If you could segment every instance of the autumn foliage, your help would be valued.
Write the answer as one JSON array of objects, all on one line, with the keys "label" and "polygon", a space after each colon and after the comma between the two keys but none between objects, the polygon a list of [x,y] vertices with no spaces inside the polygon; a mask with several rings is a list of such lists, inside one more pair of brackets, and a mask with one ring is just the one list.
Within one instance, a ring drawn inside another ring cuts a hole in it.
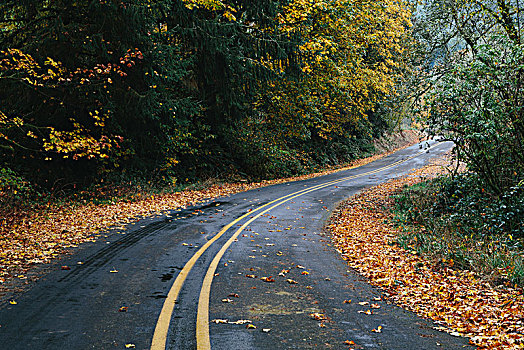
[{"label": "autumn foliage", "polygon": [[9,1],[0,6],[0,155],[5,169],[41,189],[64,190],[105,180],[120,183],[138,178],[164,185],[179,182],[231,175],[262,178],[300,174],[353,159],[373,149],[370,142],[388,128],[388,122],[384,116],[373,115],[378,106],[393,95],[401,74],[407,47],[405,43],[411,10],[403,1],[362,2],[353,0],[309,1],[303,0],[250,2],[209,0],[147,1]]}]

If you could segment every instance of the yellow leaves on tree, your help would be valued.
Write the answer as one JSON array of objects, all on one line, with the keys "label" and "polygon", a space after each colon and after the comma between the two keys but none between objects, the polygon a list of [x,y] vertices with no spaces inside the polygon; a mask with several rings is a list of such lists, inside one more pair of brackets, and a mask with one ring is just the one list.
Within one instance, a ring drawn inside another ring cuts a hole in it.
[{"label": "yellow leaves on tree", "polygon": [[342,133],[344,125],[350,124],[354,127],[367,118],[367,114],[388,96],[395,93],[395,86],[400,76],[399,70],[403,63],[403,58],[407,51],[405,38],[409,27],[411,13],[406,3],[401,0],[361,1],[349,0],[315,1],[311,0],[294,0],[287,5],[279,16],[280,30],[291,37],[298,36],[302,39],[298,54],[302,73],[299,80],[286,80],[276,83],[262,95],[257,103],[269,106],[268,117],[274,119],[285,118],[296,124],[296,118],[308,120],[308,127],[314,126],[320,136],[329,137],[330,133]]},{"label": "yellow leaves on tree", "polygon": [[189,9],[204,9],[215,12],[221,12],[224,17],[231,21],[235,21],[237,17],[233,16],[236,11],[237,10],[233,7],[227,4],[223,1],[217,0],[183,0],[185,6]]},{"label": "yellow leaves on tree", "polygon": [[[108,158],[110,150],[118,145],[122,139],[117,136],[111,136],[104,135],[104,128],[111,114],[109,110],[99,107],[88,113],[88,117],[81,122],[77,121],[75,115],[70,118],[69,122],[61,122],[61,127],[56,126],[56,122],[45,121],[49,116],[39,115],[29,117],[17,115],[0,104],[0,146],[13,149],[18,147],[46,153],[47,160],[53,154],[58,154],[62,157],[75,159],[84,158]],[[0,79],[5,79],[17,84],[17,88],[26,87],[40,91],[44,102],[53,101],[62,106],[63,102],[54,97],[53,91],[59,89],[71,89],[81,85],[86,85],[94,83],[104,85],[113,83],[111,76],[126,77],[124,69],[133,67],[137,60],[143,59],[143,55],[138,49],[130,50],[120,59],[119,64],[99,64],[91,69],[80,69],[70,72],[58,62],[47,56],[43,64],[39,64],[32,56],[17,49],[8,49],[0,52]]]},{"label": "yellow leaves on tree", "polygon": [[21,79],[30,85],[39,86],[44,86],[44,83],[51,80],[56,80],[65,73],[65,69],[62,67],[60,62],[57,62],[48,57],[44,62],[45,66],[41,67],[33,58],[33,57],[17,49],[8,49],[5,51],[0,51],[0,79]]},{"label": "yellow leaves on tree", "polygon": [[105,158],[109,158],[108,151],[117,143],[106,136],[102,135],[99,139],[95,139],[93,136],[89,135],[89,132],[78,123],[74,123],[74,131],[58,131],[51,127],[49,129],[49,136],[44,141],[43,148],[47,151],[52,151],[61,154],[64,158],[68,158],[70,155],[75,160],[82,158],[92,159],[96,157]]}]

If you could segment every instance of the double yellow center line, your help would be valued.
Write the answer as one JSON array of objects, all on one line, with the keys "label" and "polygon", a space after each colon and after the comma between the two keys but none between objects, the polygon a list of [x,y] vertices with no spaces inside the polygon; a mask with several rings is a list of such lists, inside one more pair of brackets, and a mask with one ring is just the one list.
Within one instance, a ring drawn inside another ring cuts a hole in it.
[{"label": "double yellow center line", "polygon": [[425,151],[375,170],[360,174],[346,177],[321,184],[308,188],[283,196],[246,213],[228,224],[224,227],[195,253],[185,265],[176,278],[168,293],[157,321],[152,341],[151,350],[165,350],[170,322],[172,315],[178,296],[187,277],[197,261],[202,255],[213,243],[224,235],[231,227],[247,217],[259,211],[259,213],[252,217],[241,226],[221,248],[215,256],[207,270],[201,290],[198,305],[196,330],[197,350],[206,350],[211,349],[209,330],[209,303],[211,286],[214,275],[221,258],[229,247],[246,227],[252,222],[269,211],[293,199],[308,193],[349,180],[365,176],[374,174],[393,167],[412,159],[427,151]]}]

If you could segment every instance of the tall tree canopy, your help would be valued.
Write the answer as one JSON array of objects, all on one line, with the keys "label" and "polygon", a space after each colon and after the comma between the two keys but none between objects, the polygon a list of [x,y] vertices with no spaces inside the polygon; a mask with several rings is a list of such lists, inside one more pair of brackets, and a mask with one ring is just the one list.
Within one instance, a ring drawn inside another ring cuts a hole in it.
[{"label": "tall tree canopy", "polygon": [[387,120],[373,111],[395,93],[407,51],[406,37],[410,22],[410,8],[401,0],[362,1],[352,0],[311,1],[307,0],[272,1],[186,0],[59,1],[9,0],[0,5],[0,155],[5,167],[41,185],[53,186],[57,181],[88,184],[100,177],[117,181],[147,176],[156,181],[217,176],[227,173],[263,177],[300,173],[317,166],[348,160],[369,147],[369,141],[386,127]]},{"label": "tall tree canopy", "polygon": [[479,175],[484,187],[499,198],[523,180],[524,160],[524,103],[523,84],[524,50],[521,31],[522,9],[518,1],[504,0],[491,1],[483,0],[462,0],[458,1],[425,1],[415,26],[415,31],[425,58],[421,63],[420,75],[423,81],[425,120],[431,132],[442,135],[456,142],[459,157],[467,162],[469,169]]}]

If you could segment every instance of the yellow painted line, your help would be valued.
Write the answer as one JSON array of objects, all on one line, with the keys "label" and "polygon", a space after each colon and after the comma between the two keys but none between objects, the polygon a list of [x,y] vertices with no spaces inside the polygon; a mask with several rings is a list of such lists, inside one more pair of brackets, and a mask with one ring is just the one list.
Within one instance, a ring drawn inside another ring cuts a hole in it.
[{"label": "yellow painted line", "polygon": [[292,193],[292,197],[285,199],[259,213],[250,219],[239,228],[222,247],[215,256],[210,265],[204,279],[199,298],[196,325],[196,330],[197,350],[211,350],[209,327],[209,304],[211,289],[211,285],[217,268],[221,259],[229,247],[238,237],[243,230],[252,222],[267,212],[293,199],[314,191],[345,181],[377,173],[396,166],[414,158],[434,147],[433,146],[426,150],[403,160],[398,161],[387,166],[368,172],[343,178],[319,185],[315,187]]},{"label": "yellow painted line", "polygon": [[[299,196],[303,194],[351,179],[373,174],[390,168],[407,161],[421,154],[422,152],[418,154],[396,162],[388,166],[365,173],[347,177],[321,184],[292,193],[274,200],[246,213],[228,224],[223,228],[211,239],[196,252],[185,265],[178,275],[175,281],[171,287],[165,300],[156,324],[150,350],[165,350],[167,340],[167,336],[172,315],[179,294],[186,279],[196,262],[209,247],[217,240],[224,235],[227,230],[240,221],[250,215],[260,210],[277,202],[282,201],[279,205],[291,199]],[[208,312],[206,312],[206,321],[199,328],[197,322],[197,327],[201,334],[200,342],[197,334],[197,347],[204,343],[208,344],[206,349],[210,349],[209,335]],[[207,311],[209,307],[209,294],[205,306]],[[206,338],[207,332],[207,342],[201,340]],[[212,277],[209,283],[209,289],[212,281]],[[200,301],[199,304],[199,312],[201,315],[200,308]],[[260,217],[261,213],[255,217]]]},{"label": "yellow painted line", "polygon": [[173,311],[180,291],[188,275],[196,262],[204,252],[230,228],[237,223],[248,216],[272,204],[301,192],[316,188],[326,184],[321,184],[292,193],[274,200],[251,211],[243,215],[231,222],[223,228],[211,239],[207,242],[193,255],[180,272],[170,289],[166,298],[159,316],[157,322],[153,336],[151,350],[165,350],[169,326]]},{"label": "yellow painted line", "polygon": [[[240,227],[222,247],[218,253],[215,256],[209,267],[203,282],[203,284],[199,298],[198,307],[196,328],[197,350],[202,350],[211,349],[209,331],[209,303],[212,280],[219,263],[224,254],[229,247],[237,238],[242,231],[252,222],[262,215],[288,201],[305,194],[319,189],[321,188],[314,188],[286,199],[261,212],[249,220]],[[331,184],[323,186],[326,187],[331,186]]]}]

